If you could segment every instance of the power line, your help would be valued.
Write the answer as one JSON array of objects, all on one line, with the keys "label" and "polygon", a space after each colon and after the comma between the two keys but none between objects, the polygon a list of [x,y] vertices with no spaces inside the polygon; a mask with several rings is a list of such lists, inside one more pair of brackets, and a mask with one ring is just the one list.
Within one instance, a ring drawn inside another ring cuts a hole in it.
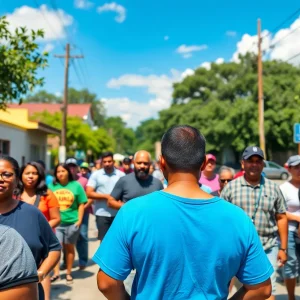
[{"label": "power line", "polygon": [[74,61],[75,60],[71,60],[71,66],[73,66],[74,70],[79,81],[82,86],[83,88],[84,86],[82,79],[79,75],[79,73],[76,65]]},{"label": "power line", "polygon": [[275,44],[270,45],[270,48],[273,48],[279,43],[295,32],[300,28],[300,26],[298,26],[298,27],[291,31],[283,37],[274,43]]},{"label": "power line", "polygon": [[294,59],[295,58],[299,56],[300,56],[300,52],[297,53],[297,54],[287,59],[285,62],[287,62]]},{"label": "power line", "polygon": [[[34,1],[36,7],[41,14],[48,25],[50,29],[54,35],[55,36],[57,36],[57,33],[53,28],[51,24],[48,20],[46,16],[42,10],[41,11],[40,6],[37,0],[33,0],[33,3]],[[58,41],[62,47],[64,50],[64,46],[61,41]]]},{"label": "power line", "polygon": [[67,39],[71,45],[72,43],[72,41],[70,33],[68,29],[65,29],[64,22],[59,12],[58,5],[57,7],[56,0],[50,0],[50,4],[58,18],[62,26],[64,32],[67,36]]}]

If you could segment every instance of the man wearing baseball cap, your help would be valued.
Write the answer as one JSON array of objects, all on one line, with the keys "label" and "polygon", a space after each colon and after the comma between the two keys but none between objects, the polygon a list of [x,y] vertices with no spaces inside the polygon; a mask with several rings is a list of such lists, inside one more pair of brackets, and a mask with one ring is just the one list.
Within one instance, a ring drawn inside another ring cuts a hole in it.
[{"label": "man wearing baseball cap", "polygon": [[219,179],[219,175],[217,174],[215,174],[216,162],[216,157],[212,154],[207,154],[206,157],[206,165],[205,169],[201,172],[201,176],[199,182],[201,184],[206,186],[210,188],[212,192],[218,191],[220,188]]},{"label": "man wearing baseball cap", "polygon": [[[288,227],[285,202],[284,198],[277,184],[261,175],[264,167],[264,153],[258,146],[248,146],[242,154],[242,166],[245,172],[244,176],[242,176],[232,181],[225,186],[221,194],[222,198],[242,208],[251,219],[255,226],[265,251],[275,271],[271,277],[272,285],[272,297],[269,299],[275,299],[276,277],[276,270],[278,266],[281,267],[287,262],[287,247]],[[278,235],[280,242],[278,251],[277,239]]]},{"label": "man wearing baseball cap", "polygon": [[295,299],[295,293],[296,281],[299,276],[300,267],[299,269],[300,259],[299,254],[300,246],[297,242],[299,235],[300,231],[299,227],[300,219],[300,200],[299,196],[300,188],[300,155],[294,155],[289,158],[287,162],[288,171],[291,175],[291,179],[282,184],[280,187],[286,202],[287,208],[288,230],[288,261],[283,270],[283,275],[287,289],[289,299]]}]

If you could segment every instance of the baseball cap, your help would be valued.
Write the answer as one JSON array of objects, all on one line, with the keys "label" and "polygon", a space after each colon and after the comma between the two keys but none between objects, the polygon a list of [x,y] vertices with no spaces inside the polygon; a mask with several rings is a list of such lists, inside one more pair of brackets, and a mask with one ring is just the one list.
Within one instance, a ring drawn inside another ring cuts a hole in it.
[{"label": "baseball cap", "polygon": [[80,166],[80,168],[84,168],[88,169],[89,168],[89,164],[87,162],[83,162]]},{"label": "baseball cap", "polygon": [[215,156],[212,154],[207,154],[206,156],[207,160],[212,160],[216,162],[217,161]]},{"label": "baseball cap", "polygon": [[288,167],[292,166],[296,166],[300,164],[300,155],[296,155],[289,157],[289,158],[287,162]]},{"label": "baseball cap", "polygon": [[68,158],[65,163],[68,165],[71,164],[77,165],[77,160],[74,158]]},{"label": "baseball cap", "polygon": [[256,155],[262,158],[263,160],[264,158],[264,153],[259,147],[255,146],[251,146],[247,147],[244,151],[242,155],[242,159],[248,159],[252,156]]}]

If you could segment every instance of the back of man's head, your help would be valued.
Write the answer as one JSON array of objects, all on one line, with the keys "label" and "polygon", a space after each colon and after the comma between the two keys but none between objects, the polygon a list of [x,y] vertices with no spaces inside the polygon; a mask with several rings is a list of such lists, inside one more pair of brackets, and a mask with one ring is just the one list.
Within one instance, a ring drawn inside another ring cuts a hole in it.
[{"label": "back of man's head", "polygon": [[174,171],[185,171],[183,172],[200,171],[201,166],[205,160],[205,147],[206,143],[205,139],[198,129],[187,125],[178,125],[170,128],[164,135],[161,142],[161,151],[162,155],[170,169]]}]

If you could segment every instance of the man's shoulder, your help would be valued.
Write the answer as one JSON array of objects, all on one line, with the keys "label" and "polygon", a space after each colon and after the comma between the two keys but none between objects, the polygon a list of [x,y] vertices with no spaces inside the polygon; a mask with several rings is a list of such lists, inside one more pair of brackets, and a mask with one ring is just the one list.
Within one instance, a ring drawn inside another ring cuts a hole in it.
[{"label": "man's shoulder", "polygon": [[278,190],[276,191],[280,190],[279,185],[275,182],[265,177],[264,178],[264,184],[265,186],[270,188],[273,189]]},{"label": "man's shoulder", "polygon": [[119,169],[115,169],[115,172],[118,177],[124,177],[126,175],[123,171]]},{"label": "man's shoulder", "polygon": [[161,181],[157,178],[151,175],[149,175],[151,179],[152,177],[152,180],[153,184],[158,185],[162,185]]}]

